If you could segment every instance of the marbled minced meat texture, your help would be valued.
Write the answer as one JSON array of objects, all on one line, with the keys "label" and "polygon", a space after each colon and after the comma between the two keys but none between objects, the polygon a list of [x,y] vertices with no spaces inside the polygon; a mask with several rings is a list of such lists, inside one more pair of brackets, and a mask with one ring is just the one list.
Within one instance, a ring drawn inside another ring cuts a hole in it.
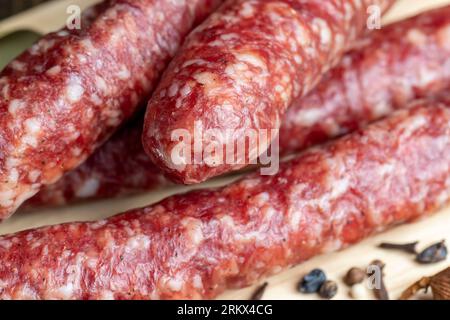
[{"label": "marbled minced meat texture", "polygon": [[[309,93],[329,70],[338,63],[344,54],[366,30],[369,6],[377,5],[382,13],[395,1],[390,0],[228,0],[189,36],[165,72],[148,106],[143,137],[144,148],[155,163],[175,181],[190,184],[201,182],[215,176],[244,167],[265,151],[274,138],[272,130],[279,129],[283,115],[294,100]],[[208,146],[234,146],[242,137],[250,135],[250,130],[259,134],[266,130],[267,138],[251,145],[241,154],[235,150],[235,160],[230,162],[219,158],[215,165],[208,165]],[[181,142],[172,135],[186,130],[190,139],[182,142],[186,147],[183,152],[177,152]],[[201,132],[212,130],[220,133],[216,138],[201,136]]]},{"label": "marbled minced meat texture", "polygon": [[42,207],[66,205],[78,201],[107,198],[113,198],[133,194],[144,191],[154,190],[173,185],[164,175],[162,171],[154,165],[144,151],[142,145],[141,140],[143,117],[139,117],[122,128],[78,168],[67,173],[56,183],[43,187],[38,194],[27,201],[21,208],[29,210]]},{"label": "marbled minced meat texture", "polygon": [[96,222],[63,224],[0,237],[0,298],[7,299],[189,299],[212,298],[229,288],[241,288],[255,283],[264,277],[277,273],[318,254],[342,249],[372,234],[431,213],[450,201],[450,105],[433,102],[424,103],[399,111],[390,117],[323,146],[310,149],[284,165],[276,176],[264,176],[254,173],[224,188],[197,191],[168,198],[157,204]]},{"label": "marbled minced meat texture", "polygon": [[139,104],[149,96],[158,79],[186,35],[199,22],[212,12],[221,1],[217,0],[182,0],[176,1],[154,0],[109,0],[88,9],[83,15],[80,29],[65,29],[45,36],[24,53],[10,63],[0,74],[0,220],[8,217],[26,200],[36,194],[42,186],[56,182],[64,173],[77,167],[127,119],[138,109]]},{"label": "marbled minced meat texture", "polygon": [[450,90],[450,5],[420,14],[419,15],[383,28],[368,35],[356,43],[355,48],[346,55],[340,65],[329,72],[318,86],[305,98],[296,100],[286,113],[280,132],[280,150],[286,154],[349,132],[392,113],[396,109],[404,108],[409,102],[419,98],[430,97]]},{"label": "marbled minced meat texture", "polygon": [[[437,95],[450,89],[450,6],[430,11],[372,32],[358,41],[354,49],[344,56],[343,61],[335,68],[329,72],[318,86],[304,98],[297,99],[287,112],[283,119],[280,134],[280,150],[282,154],[289,154],[304,149],[308,146],[320,143],[341,134],[352,131],[408,105],[414,99]],[[78,169],[69,173],[55,184],[45,187],[27,203],[27,207],[63,205],[79,200],[105,198],[152,190],[166,186],[168,181],[145,153],[139,138],[142,131],[142,120],[137,120],[127,125]]]}]

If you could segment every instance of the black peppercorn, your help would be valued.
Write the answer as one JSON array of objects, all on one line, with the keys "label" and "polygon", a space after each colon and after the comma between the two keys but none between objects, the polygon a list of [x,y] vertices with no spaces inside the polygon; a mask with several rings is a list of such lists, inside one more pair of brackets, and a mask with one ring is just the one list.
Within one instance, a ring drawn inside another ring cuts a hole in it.
[{"label": "black peppercorn", "polygon": [[322,270],[318,269],[315,269],[303,277],[298,286],[298,290],[302,293],[317,293],[322,285],[326,280],[326,276],[325,274]]},{"label": "black peppercorn", "polygon": [[330,299],[334,297],[337,294],[338,288],[337,284],[333,281],[327,280],[329,281],[324,282],[321,287],[320,286],[319,293],[320,297],[324,298],[325,299]]}]

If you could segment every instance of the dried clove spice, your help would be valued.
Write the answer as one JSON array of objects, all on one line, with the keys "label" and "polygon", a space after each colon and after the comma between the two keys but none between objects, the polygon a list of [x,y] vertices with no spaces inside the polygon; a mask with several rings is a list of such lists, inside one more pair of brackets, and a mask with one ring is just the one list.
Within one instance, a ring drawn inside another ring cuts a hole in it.
[{"label": "dried clove spice", "polygon": [[445,260],[447,257],[448,251],[444,241],[440,242],[432,245],[425,249],[416,256],[416,261],[422,264],[427,264],[436,263]]},{"label": "dried clove spice", "polygon": [[319,290],[319,296],[325,299],[331,299],[337,294],[338,288],[337,283],[333,281],[327,280],[329,281],[325,281],[321,286]]},{"label": "dried clove spice", "polygon": [[302,293],[317,293],[322,285],[326,280],[326,274],[320,269],[314,269],[309,273],[303,277],[303,278],[298,285],[298,290]]},{"label": "dried clove spice", "polygon": [[381,243],[379,246],[379,248],[386,249],[391,249],[398,250],[413,254],[417,254],[417,250],[416,249],[418,242],[418,241],[415,242],[403,244],[385,243]]},{"label": "dried clove spice", "polygon": [[252,295],[250,299],[251,300],[261,300],[268,286],[268,282],[266,282],[259,287],[258,287]]},{"label": "dried clove spice", "polygon": [[[385,265],[385,263],[380,260],[375,260],[369,265],[368,274],[370,277],[375,276],[379,276],[374,287],[372,289],[376,298],[379,300],[389,300],[389,295],[386,288],[384,280],[384,272],[383,272]],[[374,266],[378,267],[381,272],[378,274],[376,273],[376,269],[371,270],[370,266]]]},{"label": "dried clove spice", "polygon": [[372,261],[370,265],[374,266],[378,266],[380,269],[381,270],[383,271],[385,266],[385,263],[382,261],[378,259],[377,259],[373,261]]},{"label": "dried clove spice", "polygon": [[364,280],[366,276],[366,273],[362,269],[355,267],[354,267],[349,270],[344,278],[344,282],[350,287],[356,284],[362,283]]},{"label": "dried clove spice", "polygon": [[427,291],[430,287],[431,288],[434,300],[450,300],[450,268],[448,268],[431,277],[425,277],[421,279],[412,285],[403,292],[399,300],[407,300],[416,294],[418,291],[423,290]]}]

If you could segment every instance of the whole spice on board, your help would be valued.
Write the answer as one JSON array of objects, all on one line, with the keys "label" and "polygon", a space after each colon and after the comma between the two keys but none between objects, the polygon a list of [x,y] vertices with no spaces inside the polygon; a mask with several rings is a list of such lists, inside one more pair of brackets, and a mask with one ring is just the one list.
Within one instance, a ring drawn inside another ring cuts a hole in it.
[{"label": "whole spice on board", "polygon": [[317,293],[322,285],[327,280],[324,271],[323,271],[319,269],[315,269],[303,277],[298,286],[298,290],[302,293]]},{"label": "whole spice on board", "polygon": [[372,300],[373,298],[371,294],[372,293],[370,289],[368,289],[366,285],[364,283],[360,283],[352,286],[349,293],[351,298],[355,299],[356,300]]},{"label": "whole spice on board", "polygon": [[417,254],[416,246],[417,248],[418,241],[415,242],[403,244],[385,243],[381,243],[379,246],[379,248],[387,249],[391,249],[398,250],[413,254]]},{"label": "whole spice on board", "polygon": [[416,261],[422,264],[427,264],[436,263],[445,260],[447,257],[448,251],[444,241],[440,242],[432,245],[425,249],[416,256]]},{"label": "whole spice on board", "polygon": [[326,280],[321,286],[319,290],[319,296],[325,299],[331,299],[337,294],[338,288],[336,282],[330,280]]},{"label": "whole spice on board", "polygon": [[412,285],[403,292],[399,300],[408,300],[418,292],[422,290],[426,291],[431,288],[434,300],[450,300],[450,268],[448,268],[431,277],[425,277],[421,279]]},{"label": "whole spice on board", "polygon": [[261,285],[261,286],[257,288],[251,297],[250,300],[261,300],[267,288],[268,284],[268,281]]},{"label": "whole spice on board", "polygon": [[376,266],[380,268],[380,270],[382,270],[383,272],[385,265],[386,264],[382,261],[378,259],[375,260],[370,263],[371,266]]},{"label": "whole spice on board", "polygon": [[368,270],[368,276],[370,277],[374,277],[374,282],[376,283],[372,284],[372,289],[376,298],[379,300],[389,300],[389,295],[386,288],[384,280],[384,272],[385,263],[380,260],[375,260],[369,265]]},{"label": "whole spice on board", "polygon": [[432,245],[420,252],[418,252],[416,248],[418,243],[417,241],[410,243],[403,244],[385,243],[381,243],[378,247],[385,249],[392,249],[399,250],[416,255],[416,261],[422,264],[427,264],[436,263],[445,260],[447,257],[448,251],[444,241],[439,242]]},{"label": "whole spice on board", "polygon": [[363,282],[366,276],[366,272],[360,268],[354,267],[349,270],[344,278],[344,283],[351,287],[352,286]]}]

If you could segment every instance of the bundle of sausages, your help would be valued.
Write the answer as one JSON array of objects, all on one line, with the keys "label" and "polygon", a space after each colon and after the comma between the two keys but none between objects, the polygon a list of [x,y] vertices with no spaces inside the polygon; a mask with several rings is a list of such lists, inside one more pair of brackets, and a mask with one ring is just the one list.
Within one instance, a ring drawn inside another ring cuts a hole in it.
[{"label": "bundle of sausages", "polygon": [[[450,97],[444,94],[450,85],[450,6],[365,34],[367,10],[375,4],[383,13],[394,1],[228,0],[188,36],[181,47],[182,38],[222,1],[124,1],[107,1],[84,14],[88,30],[71,32],[64,30],[45,38],[7,67],[0,77],[2,116],[2,155],[1,214],[4,219],[22,202],[40,190],[27,206],[63,204],[86,198],[109,197],[161,187],[175,181],[190,184],[241,168],[259,154],[249,146],[243,163],[211,166],[204,162],[187,161],[206,150],[193,148],[193,154],[179,154],[182,165],[174,162],[171,132],[180,128],[195,135],[198,120],[207,128],[237,131],[281,128],[280,143],[282,155],[304,151],[283,164],[275,175],[251,173],[224,188],[203,190],[173,196],[154,205],[124,213],[102,221],[57,225],[0,237],[0,299],[212,299],[228,288],[242,288],[323,252],[339,250],[377,232],[434,212],[450,202]],[[95,149],[146,100],[169,59],[174,55],[150,100],[145,119],[138,115],[94,153]],[[159,32],[138,43],[139,37],[144,37],[141,24],[148,30],[156,30],[171,7],[173,24],[164,24],[167,40]],[[72,141],[56,141],[56,132],[72,127],[78,134]],[[87,162],[52,185],[65,172],[74,168],[93,152]],[[112,60],[97,58],[108,51]],[[324,142],[328,143],[305,150],[308,146]],[[112,28],[104,31],[104,24],[111,24]],[[237,136],[226,136],[233,143]],[[43,87],[51,94],[42,95]]]},{"label": "bundle of sausages", "polygon": [[[325,75],[323,81],[305,98],[297,99],[287,112],[282,121],[280,133],[280,150],[282,154],[290,154],[354,130],[391,113],[395,110],[406,107],[410,101],[420,98],[430,97],[450,89],[450,48],[447,34],[450,23],[450,6],[419,15],[372,32],[358,40],[354,49],[345,55],[342,63]],[[145,153],[139,138],[142,131],[142,119],[138,118],[123,128],[79,168],[69,173],[56,183],[45,187],[34,197],[28,201],[27,207],[62,205],[85,199],[106,198],[162,188],[170,183]]]},{"label": "bundle of sausages", "polygon": [[177,1],[155,0],[112,0],[103,2],[87,10],[81,20],[81,29],[67,28],[46,36],[7,66],[0,74],[0,167],[0,220],[9,217],[21,204],[39,191],[42,186],[56,182],[65,173],[77,167],[127,119],[135,112],[142,101],[146,100],[161,74],[189,31],[215,9],[222,0],[187,0]]},{"label": "bundle of sausages", "polygon": [[[228,0],[189,36],[165,72],[147,108],[143,137],[144,148],[155,164],[162,168],[173,180],[188,184],[197,183],[229,171],[240,169],[259,156],[262,150],[266,150],[272,139],[271,131],[280,127],[283,114],[295,99],[305,95],[317,84],[328,70],[339,62],[345,52],[353,46],[357,38],[366,30],[368,9],[376,5],[381,13],[394,2],[389,0],[336,0],[332,1],[314,0],[301,1],[285,0]],[[249,132],[260,132],[264,130],[268,131],[265,141],[247,146],[243,154],[234,152],[232,164],[222,160],[215,166],[206,161],[207,146],[218,143],[223,146],[240,144],[238,140]],[[219,141],[204,135],[199,148],[195,141],[183,141],[192,152],[177,152],[178,141],[173,140],[173,131],[185,130],[191,138],[196,136],[197,131],[216,130],[223,134]]]},{"label": "bundle of sausages", "polygon": [[0,238],[0,298],[11,299],[174,299],[213,298],[227,288],[237,288],[253,284],[261,278],[281,271],[317,254],[340,249],[358,241],[371,234],[430,213],[450,201],[450,104],[431,102],[401,111],[389,118],[322,147],[310,149],[292,161],[283,164],[278,174],[274,176],[251,174],[223,189],[198,191],[172,197],[152,206],[128,212],[106,220],[88,223],[71,223],[18,233]]}]

